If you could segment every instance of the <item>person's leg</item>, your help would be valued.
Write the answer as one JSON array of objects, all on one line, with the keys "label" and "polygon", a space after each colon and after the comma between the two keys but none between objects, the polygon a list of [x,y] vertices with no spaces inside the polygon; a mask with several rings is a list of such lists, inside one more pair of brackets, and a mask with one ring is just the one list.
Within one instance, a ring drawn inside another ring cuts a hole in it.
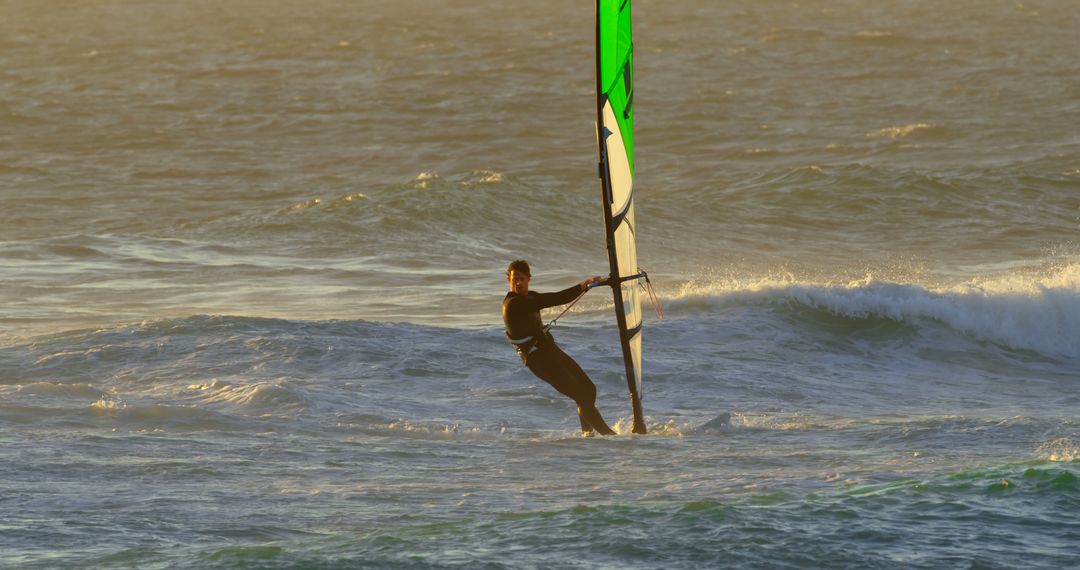
[{"label": "person's leg", "polygon": [[603,435],[614,435],[616,432],[609,427],[605,422],[595,404],[587,405],[579,404],[579,419],[588,422],[595,431]]},{"label": "person's leg", "polygon": [[536,376],[553,386],[556,390],[574,400],[578,405],[578,413],[583,433],[588,434],[594,430],[606,435],[615,434],[604,421],[595,405],[596,387],[573,360],[556,346],[551,345],[529,355],[527,366]]},{"label": "person's leg", "polygon": [[573,398],[578,405],[579,418],[583,425],[586,423],[598,432],[605,435],[616,434],[605,422],[595,404],[596,394],[596,386],[576,361],[560,349],[555,347],[565,375],[569,381],[567,395]]},{"label": "person's leg", "polygon": [[594,431],[590,423],[586,420],[581,406],[579,404],[577,407],[577,411],[582,432],[586,435],[592,435]]}]

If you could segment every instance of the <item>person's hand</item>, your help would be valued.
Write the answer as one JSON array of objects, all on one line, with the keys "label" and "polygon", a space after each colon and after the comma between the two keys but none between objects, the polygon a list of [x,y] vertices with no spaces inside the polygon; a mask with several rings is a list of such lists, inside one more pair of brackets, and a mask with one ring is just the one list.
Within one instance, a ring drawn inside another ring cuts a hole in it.
[{"label": "person's hand", "polygon": [[606,279],[600,276],[595,276],[580,282],[580,288],[584,291],[588,289],[590,285],[606,281]]}]

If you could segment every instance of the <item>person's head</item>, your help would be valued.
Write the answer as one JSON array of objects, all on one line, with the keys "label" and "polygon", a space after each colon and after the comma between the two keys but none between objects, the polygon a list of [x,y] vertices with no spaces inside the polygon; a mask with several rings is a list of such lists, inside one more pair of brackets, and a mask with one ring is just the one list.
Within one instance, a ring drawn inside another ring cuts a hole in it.
[{"label": "person's head", "polygon": [[531,276],[529,264],[525,259],[517,259],[510,263],[507,270],[507,276],[511,292],[516,294],[523,295],[528,293],[529,283]]}]

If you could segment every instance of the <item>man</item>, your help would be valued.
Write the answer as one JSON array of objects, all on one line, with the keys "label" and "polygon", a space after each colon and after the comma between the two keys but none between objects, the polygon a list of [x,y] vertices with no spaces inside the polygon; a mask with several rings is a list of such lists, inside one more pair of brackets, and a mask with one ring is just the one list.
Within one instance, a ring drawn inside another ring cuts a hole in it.
[{"label": "man", "polygon": [[577,403],[577,409],[583,434],[590,435],[597,432],[608,436],[615,433],[605,422],[595,405],[596,387],[579,365],[556,345],[552,336],[544,327],[540,314],[542,309],[572,302],[593,284],[605,281],[601,276],[593,277],[559,292],[551,293],[539,293],[529,290],[530,268],[526,260],[520,259],[512,262],[508,267],[507,274],[510,289],[502,304],[502,313],[508,337],[531,372]]}]

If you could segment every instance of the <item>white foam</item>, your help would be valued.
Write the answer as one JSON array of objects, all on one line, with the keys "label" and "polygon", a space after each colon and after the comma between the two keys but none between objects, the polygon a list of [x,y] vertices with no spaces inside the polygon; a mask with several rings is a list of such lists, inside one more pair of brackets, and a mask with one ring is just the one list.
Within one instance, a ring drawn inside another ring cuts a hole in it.
[{"label": "white foam", "polygon": [[[647,435],[651,437],[682,437],[686,434],[693,431],[688,424],[678,422],[674,419],[670,418],[666,419],[659,419],[644,415],[643,419],[647,431]],[[633,435],[633,416],[626,416],[618,419],[610,426],[617,435]]]},{"label": "white foam", "polygon": [[420,189],[424,189],[428,188],[430,182],[438,180],[441,178],[437,173],[424,171],[417,175],[413,182],[414,188]]},{"label": "white foam", "polygon": [[310,404],[310,397],[303,388],[284,378],[274,380],[257,382],[246,384],[232,384],[215,379],[206,384],[195,384],[188,386],[189,389],[203,392],[202,402],[208,404],[225,404],[274,413],[298,412]]},{"label": "white foam", "polygon": [[108,397],[102,397],[90,405],[90,408],[95,411],[102,412],[111,412],[126,409],[128,404],[116,398]]},{"label": "white foam", "polygon": [[409,420],[402,417],[388,423],[377,423],[355,426],[370,434],[423,439],[461,439],[473,441],[482,441],[501,437],[507,434],[506,426],[487,427],[463,425],[460,421],[448,422],[429,420]]},{"label": "white foam", "polygon": [[1066,437],[1062,437],[1039,445],[1038,451],[1040,456],[1048,461],[1066,463],[1076,461],[1080,458],[1080,445],[1075,441]]},{"label": "white foam", "polygon": [[499,172],[490,170],[477,170],[472,173],[472,176],[475,177],[475,184],[492,184],[502,182],[504,178],[503,174]]},{"label": "white foam", "polygon": [[885,138],[894,139],[907,137],[917,132],[933,128],[934,125],[926,123],[915,123],[906,125],[887,127],[865,134],[866,138]]}]

